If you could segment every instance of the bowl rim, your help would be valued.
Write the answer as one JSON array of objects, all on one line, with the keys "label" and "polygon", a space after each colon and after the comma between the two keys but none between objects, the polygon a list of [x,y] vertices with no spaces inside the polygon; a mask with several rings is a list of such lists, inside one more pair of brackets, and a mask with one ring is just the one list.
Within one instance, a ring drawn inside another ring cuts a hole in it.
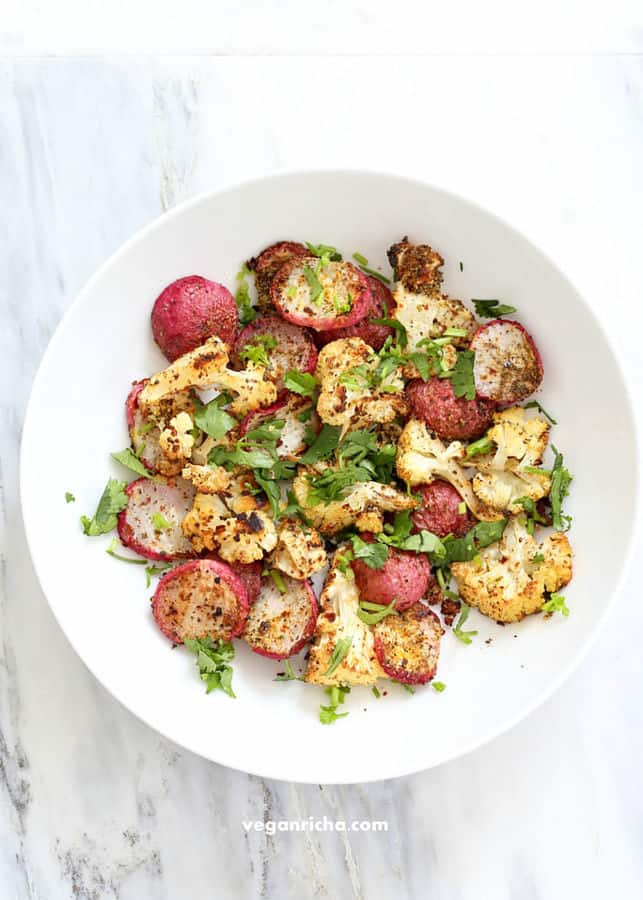
[{"label": "bowl rim", "polygon": [[[116,248],[88,279],[64,312],[45,348],[32,382],[23,420],[19,456],[19,493],[24,535],[37,580],[55,621],[76,654],[92,675],[117,702],[140,721],[164,738],[204,759],[234,769],[233,765],[219,762],[186,742],[180,742],[151,722],[145,712],[133,709],[126,701],[112,692],[96,673],[90,663],[66,632],[44,586],[44,574],[35,557],[26,510],[26,458],[33,417],[33,401],[49,360],[75,309],[81,305],[99,280],[120,262],[121,257],[171,220],[217,197],[266,182],[309,177],[367,177],[394,180],[416,187],[427,188],[447,198],[465,204],[519,236],[557,275],[578,298],[600,333],[614,359],[616,372],[631,424],[635,467],[632,525],[620,572],[609,598],[584,642],[569,659],[552,681],[518,712],[490,731],[486,731],[462,747],[425,767],[410,765],[392,766],[394,771],[360,780],[336,778],[324,784],[361,784],[408,776],[460,759],[512,729],[550,699],[581,663],[592,648],[612,612],[630,569],[641,526],[642,486],[640,469],[642,425],[639,421],[631,389],[620,361],[620,355],[610,335],[590,304],[556,262],[527,235],[508,220],[467,196],[418,177],[367,167],[302,167],[275,170],[262,175],[230,181],[213,189],[202,191],[156,216]],[[305,784],[318,782],[289,777],[286,773],[276,775],[259,765],[250,773],[260,777]]]}]

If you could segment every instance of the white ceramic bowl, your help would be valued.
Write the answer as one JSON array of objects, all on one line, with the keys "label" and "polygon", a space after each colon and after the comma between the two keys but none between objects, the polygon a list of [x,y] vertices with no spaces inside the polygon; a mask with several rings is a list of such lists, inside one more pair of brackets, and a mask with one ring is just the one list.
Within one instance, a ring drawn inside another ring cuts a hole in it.
[{"label": "white ceramic bowl", "polygon": [[[122,247],[93,277],[64,318],[48,348],[35,381],[24,428],[21,479],[24,519],[34,564],[54,614],[72,644],[95,676],[132,712],[173,741],[216,762],[261,775],[294,781],[331,783],[360,782],[403,775],[453,759],[498,735],[537,707],[573,669],[598,632],[622,576],[635,525],[638,490],[635,427],[624,381],[609,343],[591,311],[557,267],[513,228],[466,200],[416,181],[383,174],[341,171],[286,174],[258,180],[196,198],[158,219]],[[542,352],[546,378],[539,398],[559,422],[553,437],[575,477],[568,508],[574,517],[575,578],[565,593],[571,612],[570,618],[533,616],[522,623],[502,628],[473,612],[467,625],[480,633],[469,647],[446,633],[437,677],[448,685],[444,694],[421,688],[413,697],[394,684],[379,701],[366,689],[353,690],[345,707],[351,714],[329,728],[317,720],[323,690],[297,682],[281,683],[271,680],[283,666],[253,654],[239,641],[234,680],[237,701],[218,692],[206,697],[191,656],[171,647],[153,623],[142,568],[119,563],[105,553],[109,537],[87,539],[80,531],[78,515],[93,512],[108,475],[125,475],[108,455],[127,444],[123,404],[131,382],[163,367],[163,360],[152,339],[149,323],[150,307],[163,286],[181,276],[198,273],[233,287],[240,262],[275,240],[287,238],[333,243],[348,255],[359,250],[374,264],[385,265],[385,248],[406,234],[432,245],[445,256],[446,287],[454,297],[500,298],[513,304]],[[74,492],[77,503],[65,505],[65,491]]]}]

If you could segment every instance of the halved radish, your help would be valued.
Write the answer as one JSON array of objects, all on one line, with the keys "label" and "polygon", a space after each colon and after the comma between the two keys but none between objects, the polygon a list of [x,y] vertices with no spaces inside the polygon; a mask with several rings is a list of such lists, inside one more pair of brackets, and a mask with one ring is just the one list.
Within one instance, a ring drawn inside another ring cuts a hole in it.
[{"label": "halved radish", "polygon": [[151,316],[152,331],[156,343],[170,362],[201,345],[212,335],[216,335],[229,346],[234,342],[238,329],[238,310],[232,294],[222,285],[198,275],[192,275],[181,278],[167,286],[155,301]]},{"label": "halved radish", "polygon": [[196,491],[191,482],[178,478],[152,480],[142,477],[127,486],[128,505],[118,516],[118,531],[121,542],[139,555],[153,560],[169,560],[193,557],[195,553],[189,541],[182,532],[181,522],[192,506]]},{"label": "halved radish", "polygon": [[260,345],[262,338],[273,338],[277,345],[265,347],[269,363],[267,372],[281,392],[284,388],[284,375],[290,368],[300,372],[314,372],[317,356],[317,351],[310,331],[285,321],[277,315],[261,317],[243,329],[234,345],[233,362],[238,367],[245,368],[246,364],[240,355],[247,346]]},{"label": "halved radish", "polygon": [[365,317],[372,305],[372,298],[368,279],[358,268],[347,262],[328,262],[324,265],[318,257],[295,258],[283,265],[275,275],[272,286],[273,303],[284,318],[292,323],[320,331],[330,331],[354,325]]},{"label": "halved radish", "polygon": [[417,603],[409,609],[398,615],[389,615],[374,626],[374,650],[379,663],[389,677],[406,684],[424,684],[431,680],[436,673],[440,647],[440,640],[443,630],[437,617],[433,612],[421,603]]},{"label": "halved radish", "polygon": [[496,319],[481,327],[473,337],[470,347],[475,352],[474,369],[475,386],[478,394],[502,404],[511,404],[525,399],[537,389],[543,379],[543,368],[540,355],[532,338],[522,325],[516,322],[502,319]]},{"label": "halved radish", "polygon": [[260,310],[265,311],[272,307],[271,288],[274,275],[281,266],[290,259],[310,256],[310,251],[301,243],[289,241],[282,241],[271,245],[265,249],[256,257],[248,260],[248,266],[255,271],[255,277],[257,292],[258,306]]},{"label": "halved radish", "polygon": [[251,431],[272,420],[284,421],[276,448],[277,456],[281,459],[295,459],[307,448],[306,437],[309,429],[317,434],[321,429],[321,422],[309,399],[290,394],[270,406],[249,414],[242,422],[239,429],[240,436],[244,437]]},{"label": "halved radish", "polygon": [[316,343],[320,348],[332,341],[343,338],[357,337],[362,339],[375,350],[380,350],[387,338],[393,335],[393,329],[388,326],[374,323],[373,319],[389,318],[393,309],[394,302],[391,292],[380,280],[372,276],[368,276],[372,299],[370,306],[364,318],[355,325],[327,332],[320,332],[316,334]]},{"label": "halved radish", "polygon": [[182,643],[187,639],[210,637],[214,640],[228,640],[238,635],[243,631],[249,607],[247,592],[241,580],[226,563],[216,560],[205,559],[191,561],[176,567],[161,578],[154,595],[152,607],[155,620],[163,633],[175,643]]},{"label": "halved radish", "polygon": [[281,579],[286,592],[281,591],[271,577],[264,577],[259,596],[250,609],[243,636],[253,651],[261,655],[276,659],[283,659],[294,655],[300,651],[313,634],[318,613],[317,601],[309,580],[299,581],[282,574]]},{"label": "halved radish", "polygon": [[[159,443],[161,431],[157,425],[147,420],[140,410],[138,400],[140,394],[150,379],[145,379],[140,381],[134,382],[126,401],[126,417],[132,448],[134,452],[149,471],[167,476],[179,475],[183,466],[183,461],[170,460],[162,453]],[[177,413],[183,410],[191,413],[195,407],[190,391],[181,391],[168,397],[164,402],[167,407],[167,421]]]}]

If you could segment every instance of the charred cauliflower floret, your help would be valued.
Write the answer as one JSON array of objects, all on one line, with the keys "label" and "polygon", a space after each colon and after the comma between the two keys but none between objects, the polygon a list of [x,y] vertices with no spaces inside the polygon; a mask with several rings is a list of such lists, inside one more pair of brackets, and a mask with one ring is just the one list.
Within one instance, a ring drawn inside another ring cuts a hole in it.
[{"label": "charred cauliflower floret", "polygon": [[268,377],[266,368],[251,362],[245,370],[235,371],[227,368],[229,360],[228,348],[217,336],[211,336],[200,346],[176,360],[167,368],[151,377],[139,396],[139,404],[143,410],[151,410],[167,396],[189,388],[214,388],[228,390],[238,395],[230,405],[232,415],[244,415],[251,411],[271,404],[277,397],[277,388]]},{"label": "charred cauliflower floret", "polygon": [[572,574],[572,550],[566,535],[559,532],[552,534],[539,543],[529,532],[520,519],[516,518],[509,522],[500,541],[482,550],[474,561],[452,563],[451,570],[461,597],[468,605],[477,607],[483,614],[503,623],[515,622],[541,609],[549,594],[559,590],[570,581]]},{"label": "charred cauliflower floret", "polygon": [[[341,553],[341,548],[335,555],[320,598],[320,612],[317,619],[313,641],[309,653],[305,681],[322,685],[347,685],[372,684],[379,678],[387,677],[375,657],[373,632],[371,628],[358,618],[359,596],[354,580],[350,574],[342,574],[338,566],[338,557]],[[349,650],[332,674],[326,674],[331,663],[331,658],[338,641],[350,638]]]},{"label": "charred cauliflower floret", "polygon": [[179,463],[190,459],[195,442],[194,438],[191,432],[194,426],[191,416],[186,412],[180,412],[170,420],[169,425],[161,433],[159,437],[159,444],[161,451],[165,458],[172,462]]},{"label": "charred cauliflower floret", "polygon": [[311,480],[325,470],[315,471],[301,467],[293,483],[293,488],[296,498],[308,520],[323,534],[333,535],[354,524],[358,530],[379,533],[383,530],[383,513],[414,509],[417,504],[415,499],[402,493],[390,485],[372,481],[360,482],[346,488],[341,498],[325,502],[313,502],[309,497],[311,486]]},{"label": "charred cauliflower floret", "polygon": [[223,559],[229,562],[247,563],[262,559],[265,553],[272,551],[277,543],[277,534],[275,526],[269,515],[259,507],[250,477],[247,473],[228,473],[224,469],[190,465],[184,468],[183,477],[192,482],[198,490],[192,508],[183,519],[182,530],[197,552],[216,550]]},{"label": "charred cauliflower floret", "polygon": [[327,557],[324,542],[319,533],[312,529],[304,528],[299,524],[291,520],[285,520],[278,529],[278,542],[271,558],[272,565],[292,578],[299,580],[307,579],[326,565]]},{"label": "charred cauliflower floret", "polygon": [[408,409],[403,393],[404,383],[397,369],[375,384],[375,377],[378,361],[371,348],[362,339],[354,337],[336,340],[326,345],[319,354],[315,372],[321,386],[317,407],[317,412],[324,423],[341,427],[345,430],[367,427],[374,424],[388,423],[407,413]]},{"label": "charred cauliflower floret", "polygon": [[395,309],[393,316],[406,327],[409,351],[415,351],[422,339],[439,337],[449,328],[462,329],[466,332],[465,336],[454,338],[454,343],[463,347],[467,347],[478,325],[473,315],[459,300],[450,298],[441,293],[443,258],[428,245],[415,245],[405,239],[389,248],[388,257],[395,272],[397,284],[394,291]]},{"label": "charred cauliflower floret", "polygon": [[450,482],[476,517],[481,520],[491,521],[502,517],[498,512],[489,508],[473,492],[471,484],[459,462],[465,458],[465,449],[461,442],[454,441],[446,445],[428,431],[426,424],[416,419],[409,419],[400,437],[397,450],[396,467],[399,477],[412,486],[431,483],[435,478]]},{"label": "charred cauliflower floret", "polygon": [[494,424],[486,434],[496,445],[495,452],[474,458],[473,462],[478,471],[473,480],[473,490],[482,501],[497,510],[514,514],[523,513],[523,506],[516,502],[523,497],[536,501],[546,496],[549,492],[551,483],[548,474],[532,471],[540,465],[548,441],[549,427],[545,420],[537,416],[526,418],[524,408],[514,407],[494,414]]}]

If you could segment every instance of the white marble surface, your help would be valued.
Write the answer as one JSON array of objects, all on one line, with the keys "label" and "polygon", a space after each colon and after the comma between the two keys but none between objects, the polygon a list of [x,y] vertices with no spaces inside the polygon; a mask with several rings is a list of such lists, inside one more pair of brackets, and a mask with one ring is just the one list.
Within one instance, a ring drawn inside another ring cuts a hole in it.
[{"label": "white marble surface", "polygon": [[[2,466],[3,479],[0,704],[0,897],[153,900],[160,898],[433,898],[439,900],[592,897],[639,898],[643,891],[643,726],[640,713],[643,576],[631,573],[611,621],[577,673],[543,708],[507,735],[474,754],[436,770],[383,784],[322,789],[267,781],[211,765],[158,737],[121,708],[87,673],[52,619],[28,559],[17,498],[17,452],[22,414],[39,357],[67,305],[94,269],[131,233],[169,206],[203,189],[270,170],[305,165],[363,165],[416,175],[469,195],[515,223],[561,263],[609,327],[637,395],[643,389],[641,226],[643,192],[643,57],[611,56],[375,58],[162,58],[7,61],[0,73],[0,181],[3,202],[0,247]],[[389,834],[244,835],[243,818],[323,816],[390,819]],[[47,443],[54,435],[43,435],[43,468],[47,466]]]}]

